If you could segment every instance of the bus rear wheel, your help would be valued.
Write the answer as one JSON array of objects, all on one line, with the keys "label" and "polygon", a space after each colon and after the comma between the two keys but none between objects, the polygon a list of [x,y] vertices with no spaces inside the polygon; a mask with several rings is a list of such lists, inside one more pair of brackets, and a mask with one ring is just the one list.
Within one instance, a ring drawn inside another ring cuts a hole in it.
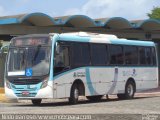
[{"label": "bus rear wheel", "polygon": [[73,84],[73,86],[72,86],[70,95],[69,102],[71,104],[77,104],[78,102],[79,92],[78,85],[77,84]]},{"label": "bus rear wheel", "polygon": [[125,88],[125,98],[128,99],[132,99],[134,97],[135,91],[135,85],[133,81],[128,81]]},{"label": "bus rear wheel", "polygon": [[86,96],[87,99],[91,101],[97,101],[101,100],[102,96],[103,95],[99,95],[95,96]]},{"label": "bus rear wheel", "polygon": [[126,84],[125,89],[125,93],[123,94],[117,94],[117,97],[120,99],[132,99],[134,97],[135,91],[135,85],[133,81],[128,81]]},{"label": "bus rear wheel", "polygon": [[33,105],[38,106],[41,104],[42,99],[33,99],[32,102]]}]

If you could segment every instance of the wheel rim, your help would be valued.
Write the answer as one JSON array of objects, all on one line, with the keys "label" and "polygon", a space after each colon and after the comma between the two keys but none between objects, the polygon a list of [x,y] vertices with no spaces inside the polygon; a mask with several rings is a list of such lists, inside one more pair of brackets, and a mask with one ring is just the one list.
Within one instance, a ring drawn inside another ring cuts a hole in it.
[{"label": "wheel rim", "polygon": [[133,87],[133,85],[129,84],[127,88],[128,95],[131,96],[132,96],[134,92]]},{"label": "wheel rim", "polygon": [[79,93],[77,87],[74,92],[74,96],[77,100],[78,99],[78,95]]}]

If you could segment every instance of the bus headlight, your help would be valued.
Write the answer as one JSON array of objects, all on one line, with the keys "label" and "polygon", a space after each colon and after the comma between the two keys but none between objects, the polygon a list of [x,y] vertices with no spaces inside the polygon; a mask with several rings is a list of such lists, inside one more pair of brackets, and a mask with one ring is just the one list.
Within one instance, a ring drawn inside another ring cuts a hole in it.
[{"label": "bus headlight", "polygon": [[43,80],[41,87],[41,88],[45,88],[48,84],[48,80]]},{"label": "bus headlight", "polygon": [[7,79],[6,82],[6,87],[10,89],[11,89],[11,86],[9,81]]}]

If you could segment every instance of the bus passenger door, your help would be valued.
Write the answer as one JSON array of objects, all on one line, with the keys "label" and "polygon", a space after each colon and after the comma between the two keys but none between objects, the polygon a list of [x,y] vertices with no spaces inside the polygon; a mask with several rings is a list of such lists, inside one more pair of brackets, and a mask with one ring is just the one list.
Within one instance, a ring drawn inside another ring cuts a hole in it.
[{"label": "bus passenger door", "polygon": [[96,88],[95,89],[97,95],[102,95],[106,94],[108,86],[110,79],[110,74],[109,69],[107,65],[108,61],[108,46],[105,44],[98,44],[92,43],[90,47],[91,51],[91,60],[92,66],[90,71],[92,82],[93,83],[94,83]]},{"label": "bus passenger door", "polygon": [[[56,46],[54,54],[54,69],[53,67],[54,75],[54,90],[55,88],[54,93],[56,95],[53,95],[57,97],[55,98],[61,98],[66,97],[66,93],[65,95],[66,87],[65,89],[66,84],[68,84],[70,80],[68,80],[70,79],[65,77],[66,74],[64,73],[70,70],[70,45],[66,42],[60,41],[56,43]],[[60,77],[57,77],[58,76]]]}]

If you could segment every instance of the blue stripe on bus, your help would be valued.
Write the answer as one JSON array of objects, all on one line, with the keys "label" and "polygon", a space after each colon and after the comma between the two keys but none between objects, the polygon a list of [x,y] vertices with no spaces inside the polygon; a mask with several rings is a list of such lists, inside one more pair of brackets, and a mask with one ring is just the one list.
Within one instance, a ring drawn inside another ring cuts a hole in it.
[{"label": "blue stripe on bus", "polygon": [[118,80],[118,71],[119,73],[118,68],[115,68],[115,70],[113,82],[110,88],[107,93],[108,94],[112,94],[114,91],[116,87]]},{"label": "blue stripe on bus", "polygon": [[93,86],[90,76],[90,72],[88,66],[86,69],[86,75],[87,85],[90,92],[90,95],[94,95],[97,94],[97,93]]},{"label": "blue stripe on bus", "polygon": [[[54,76],[52,80],[54,80],[62,76],[77,70],[84,69],[89,68],[87,69],[92,68],[114,68],[117,66],[89,66],[85,67],[81,67],[72,69],[62,73],[55,76]],[[141,67],[146,68],[159,68],[156,66],[118,66],[118,68],[127,68],[125,67],[129,68],[127,67],[134,68],[143,68]]]},{"label": "blue stripe on bus", "polygon": [[136,41],[132,40],[127,40],[123,39],[125,40],[121,39],[117,39],[113,40],[110,40],[111,44],[116,44],[129,45],[143,46],[155,46],[154,42],[151,42],[147,41],[149,42],[145,41],[138,41],[134,40]]},{"label": "blue stripe on bus", "polygon": [[80,67],[78,68],[72,69],[68,71],[62,73],[55,76],[54,75],[54,79],[52,80],[54,80],[62,76],[72,72],[77,70],[84,69],[86,68],[84,67]]},{"label": "blue stripe on bus", "polygon": [[[155,46],[154,42],[148,41],[140,41],[136,40],[122,39],[116,38],[118,39],[110,39],[108,40],[112,43],[110,44],[117,44],[126,45],[130,45],[145,46]],[[90,42],[90,40],[94,37],[88,36],[80,36],[76,35],[78,36],[74,35],[65,34],[60,34],[59,36],[61,41],[62,40],[67,41],[82,42]],[[104,41],[104,43],[106,42],[108,41]],[[98,43],[98,40],[97,41]]]}]

